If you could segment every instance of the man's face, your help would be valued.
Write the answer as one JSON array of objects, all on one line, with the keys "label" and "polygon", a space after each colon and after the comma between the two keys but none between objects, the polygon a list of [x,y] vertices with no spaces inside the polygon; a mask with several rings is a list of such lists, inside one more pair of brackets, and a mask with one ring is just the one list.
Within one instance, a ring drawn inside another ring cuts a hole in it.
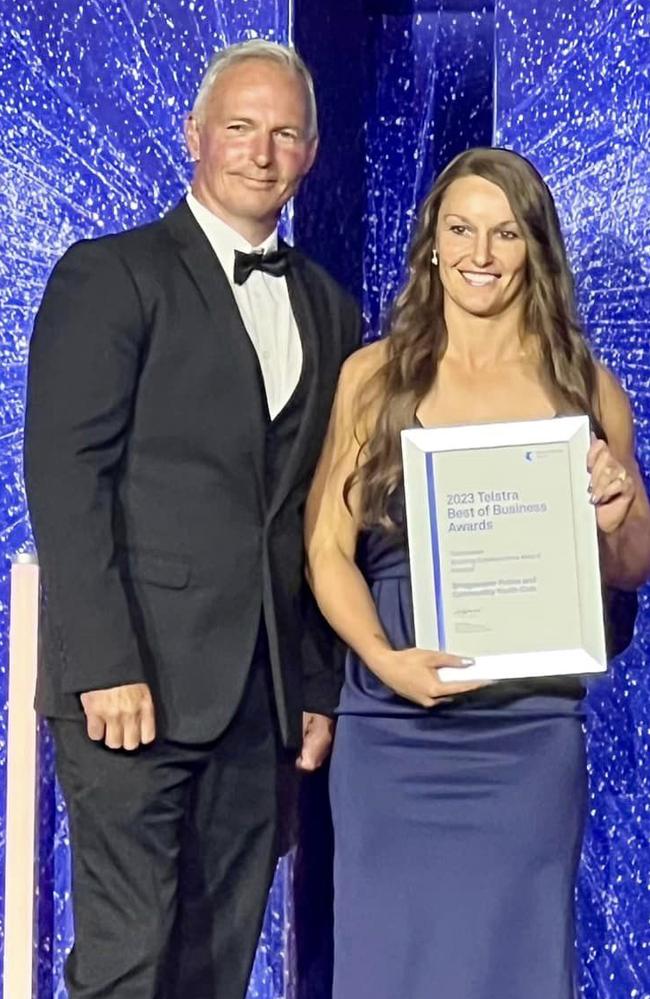
[{"label": "man's face", "polygon": [[309,135],[309,109],[307,92],[302,77],[270,59],[252,58],[230,66],[217,80],[197,116],[190,115],[186,124],[186,138],[189,152],[196,161],[192,189],[198,199],[253,244],[260,242],[272,231],[283,206],[295,192],[314,161],[318,141]]}]

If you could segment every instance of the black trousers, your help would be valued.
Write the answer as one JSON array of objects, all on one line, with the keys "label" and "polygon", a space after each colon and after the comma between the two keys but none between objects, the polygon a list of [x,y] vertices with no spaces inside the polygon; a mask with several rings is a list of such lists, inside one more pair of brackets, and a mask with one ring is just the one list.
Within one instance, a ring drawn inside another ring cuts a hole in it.
[{"label": "black trousers", "polygon": [[75,943],[65,969],[70,999],[242,999],[245,995],[278,852],[278,790],[290,764],[289,755],[279,747],[266,657],[260,642],[239,711],[223,735],[210,744],[191,745],[159,740],[134,752],[116,751],[88,739],[82,722],[50,719],[57,752],[57,772],[69,812],[72,858]]}]

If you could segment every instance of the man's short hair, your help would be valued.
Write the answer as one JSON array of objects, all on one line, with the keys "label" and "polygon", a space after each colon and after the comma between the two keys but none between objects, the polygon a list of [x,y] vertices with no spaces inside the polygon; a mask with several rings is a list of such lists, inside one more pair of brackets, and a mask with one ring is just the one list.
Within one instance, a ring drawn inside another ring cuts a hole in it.
[{"label": "man's short hair", "polygon": [[302,78],[306,88],[309,121],[308,138],[313,140],[318,134],[317,110],[313,80],[309,69],[294,48],[262,39],[252,39],[247,41],[231,45],[214,53],[209,63],[198,90],[192,110],[194,116],[199,117],[217,78],[229,67],[249,59],[263,59],[273,61],[292,71]]}]

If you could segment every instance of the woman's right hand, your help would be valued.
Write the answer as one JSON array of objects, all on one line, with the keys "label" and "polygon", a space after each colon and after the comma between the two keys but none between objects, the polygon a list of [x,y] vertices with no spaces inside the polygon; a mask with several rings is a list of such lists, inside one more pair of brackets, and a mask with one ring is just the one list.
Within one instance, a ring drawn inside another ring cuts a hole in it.
[{"label": "woman's right hand", "polygon": [[415,648],[410,648],[402,651],[388,650],[381,654],[371,667],[380,680],[400,696],[427,708],[435,706],[437,702],[478,689],[486,685],[490,681],[456,682],[442,682],[438,675],[438,669],[445,667],[463,668],[473,664],[474,660],[457,656],[440,651],[432,651]]}]

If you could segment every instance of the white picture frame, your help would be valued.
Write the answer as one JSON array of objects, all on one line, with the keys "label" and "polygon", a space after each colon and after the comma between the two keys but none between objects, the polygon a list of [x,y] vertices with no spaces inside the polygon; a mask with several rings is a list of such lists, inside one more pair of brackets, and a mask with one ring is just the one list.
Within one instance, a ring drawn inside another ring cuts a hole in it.
[{"label": "white picture frame", "polygon": [[590,443],[590,425],[586,415],[541,420],[435,428],[413,428],[401,432],[408,540],[417,646],[475,658],[474,666],[440,669],[441,680],[506,679],[605,672],[607,662],[595,507],[590,502],[586,458]]}]

